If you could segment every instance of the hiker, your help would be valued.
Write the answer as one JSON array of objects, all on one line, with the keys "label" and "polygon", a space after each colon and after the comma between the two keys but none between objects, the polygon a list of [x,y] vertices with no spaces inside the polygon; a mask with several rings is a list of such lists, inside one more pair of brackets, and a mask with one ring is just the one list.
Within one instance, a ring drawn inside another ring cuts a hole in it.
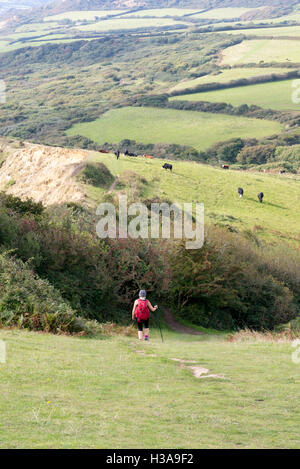
[{"label": "hiker", "polygon": [[144,335],[145,341],[149,341],[149,326],[150,310],[153,312],[159,308],[156,304],[153,308],[149,300],[146,299],[146,291],[142,289],[139,293],[139,299],[135,300],[132,312],[132,320],[137,320],[138,330],[138,338],[141,342],[143,339],[143,325],[144,327]]}]

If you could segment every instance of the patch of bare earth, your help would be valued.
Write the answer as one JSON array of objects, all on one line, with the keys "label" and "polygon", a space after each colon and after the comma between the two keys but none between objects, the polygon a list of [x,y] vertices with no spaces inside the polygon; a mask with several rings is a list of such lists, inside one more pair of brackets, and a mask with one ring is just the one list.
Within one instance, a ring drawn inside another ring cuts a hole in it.
[{"label": "patch of bare earth", "polygon": [[1,145],[1,150],[7,156],[0,170],[0,190],[4,190],[8,193],[23,199],[30,198],[37,202],[41,202],[45,205],[59,204],[65,202],[83,202],[87,197],[80,185],[76,180],[75,176],[83,167],[88,154],[85,150],[68,149],[27,143],[17,149],[9,144],[5,145],[2,140]]},{"label": "patch of bare earth", "polygon": [[171,358],[170,360],[176,361],[178,362],[180,367],[185,368],[191,370],[195,378],[201,379],[208,378],[223,379],[227,379],[224,375],[218,374],[209,374],[210,370],[201,366],[197,365],[193,365],[193,366],[189,365],[187,366],[188,363],[196,363],[196,361],[192,360],[186,360],[175,358]]},{"label": "patch of bare earth", "polygon": [[164,312],[164,319],[169,328],[175,331],[183,334],[198,335],[204,335],[204,333],[200,331],[198,331],[190,327],[181,324],[176,321],[173,316],[171,312],[167,309],[165,309]]}]

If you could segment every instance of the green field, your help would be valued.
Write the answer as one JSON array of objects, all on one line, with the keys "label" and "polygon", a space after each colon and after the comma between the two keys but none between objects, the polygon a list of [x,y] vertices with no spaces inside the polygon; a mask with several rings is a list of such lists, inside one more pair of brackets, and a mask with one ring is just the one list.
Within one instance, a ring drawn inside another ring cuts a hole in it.
[{"label": "green field", "polygon": [[194,88],[200,85],[210,83],[227,83],[234,80],[249,78],[273,74],[284,74],[292,70],[285,68],[264,68],[253,67],[249,68],[237,68],[220,70],[219,73],[207,75],[191,80],[185,80],[179,83],[170,89],[170,92],[175,91],[180,91],[189,88]]},{"label": "green field", "polygon": [[[100,340],[1,330],[0,337],[7,345],[7,363],[1,365],[1,417],[0,434],[1,448],[112,448],[116,449],[149,448],[299,448],[299,367],[291,361],[292,348],[290,343],[245,342],[228,343],[223,336],[189,336],[165,331],[165,343],[161,342],[158,332],[153,332],[150,343],[138,343],[135,337],[114,337]],[[190,369],[180,366],[173,358],[196,361],[185,365],[199,365],[224,378],[196,379]]]},{"label": "green field", "polygon": [[17,33],[22,32],[28,32],[35,33],[39,32],[43,33],[46,30],[54,29],[58,27],[59,26],[57,22],[44,22],[40,23],[33,23],[25,24],[16,28],[15,32]]},{"label": "green field", "polygon": [[172,17],[182,17],[193,13],[197,13],[199,10],[194,9],[178,8],[163,8],[159,9],[149,9],[145,10],[137,11],[133,13],[129,13],[124,16],[128,17],[132,17],[130,16],[139,17],[167,17],[165,16]]},{"label": "green field", "polygon": [[221,64],[232,65],[250,63],[257,63],[264,62],[269,63],[274,61],[282,63],[287,62],[293,62],[298,63],[300,59],[299,52],[299,42],[290,40],[260,39],[258,40],[246,40],[241,43],[223,50],[222,54],[223,58]]},{"label": "green field", "polygon": [[82,31],[101,31],[99,32],[121,30],[156,27],[170,26],[184,23],[176,21],[171,18],[117,18],[108,20],[96,22],[92,24],[77,26],[76,29]]},{"label": "green field", "polygon": [[92,122],[75,125],[67,131],[67,135],[82,135],[92,139],[100,144],[107,142],[116,143],[127,138],[143,143],[173,143],[191,146],[199,150],[204,150],[216,141],[229,139],[235,137],[261,137],[277,133],[284,129],[282,125],[276,122],[226,115],[167,109],[132,107],[126,107],[109,111],[100,118]]},{"label": "green field", "polygon": [[177,96],[170,98],[170,100],[206,101],[210,102],[229,103],[235,106],[238,106],[243,104],[256,105],[265,108],[280,110],[291,110],[300,111],[300,105],[292,102],[292,95],[295,90],[292,85],[296,80],[284,80],[282,81],[274,82],[245,86],[237,87],[214,91],[195,93]]},{"label": "green field", "polygon": [[[118,162],[113,155],[103,155],[94,152],[91,161],[104,163],[115,176],[127,171],[137,173],[149,182],[144,188],[145,192],[144,196],[149,199],[158,196],[164,199],[174,201],[179,203],[195,201],[203,202],[205,206],[205,214],[209,223],[228,223],[240,230],[248,229],[253,230],[255,226],[260,227],[255,233],[263,239],[272,240],[286,239],[290,241],[300,236],[300,220],[298,215],[300,198],[299,176],[284,176],[242,171],[225,171],[221,169],[193,162],[173,161],[173,174],[162,170],[163,160],[147,160],[143,158],[122,157]],[[101,189],[91,188],[89,195],[98,202],[101,195]],[[265,193],[265,200],[262,205],[258,203],[257,194],[261,191]],[[244,199],[239,199],[237,192],[237,187],[243,187],[245,192]]]},{"label": "green field", "polygon": [[126,10],[92,10],[88,11],[73,11],[65,12],[60,14],[49,16],[44,18],[44,21],[48,22],[49,21],[59,21],[67,19],[74,21],[86,20],[93,21],[97,17],[102,18],[100,17],[105,17],[111,15],[116,15],[124,12]]},{"label": "green field", "polygon": [[288,27],[265,28],[246,29],[231,31],[225,31],[231,34],[244,34],[248,36],[259,36],[282,37],[300,37],[300,26],[286,26]]},{"label": "green field", "polygon": [[220,20],[225,19],[233,19],[238,18],[242,15],[250,11],[257,9],[250,8],[229,7],[227,8],[220,8],[212,9],[206,12],[200,13],[194,16],[194,18],[209,19],[213,19]]}]

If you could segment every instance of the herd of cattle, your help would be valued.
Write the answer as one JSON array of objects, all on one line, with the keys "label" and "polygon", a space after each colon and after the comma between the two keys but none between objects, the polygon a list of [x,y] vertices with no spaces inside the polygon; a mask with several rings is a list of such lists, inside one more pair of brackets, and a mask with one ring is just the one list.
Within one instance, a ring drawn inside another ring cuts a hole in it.
[{"label": "herd of cattle", "polygon": [[[173,165],[168,163],[165,163],[162,167],[163,169],[172,171],[173,169]],[[126,156],[134,157],[139,156],[135,154],[126,150],[122,153]],[[264,194],[261,191],[258,195],[259,203],[263,203]],[[244,189],[240,187],[238,189],[238,193],[241,198],[244,196]],[[119,150],[118,149],[115,153],[116,158],[119,159],[121,154]],[[148,159],[153,159],[154,157],[150,155],[144,155],[146,154],[142,155],[142,156]],[[97,150],[101,153],[105,153],[107,154],[112,152],[105,150],[100,149],[102,150]],[[222,169],[226,169],[225,170],[229,169],[229,165],[222,165]],[[287,171],[283,170],[279,172],[281,173],[279,174],[283,174]]]}]

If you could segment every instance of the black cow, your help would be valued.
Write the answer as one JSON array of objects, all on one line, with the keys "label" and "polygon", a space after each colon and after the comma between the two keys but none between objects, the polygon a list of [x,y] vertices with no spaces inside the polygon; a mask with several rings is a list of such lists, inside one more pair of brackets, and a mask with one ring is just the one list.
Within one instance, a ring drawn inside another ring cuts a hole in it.
[{"label": "black cow", "polygon": [[238,188],[238,193],[240,196],[242,198],[244,194],[244,192],[243,188],[238,187],[240,188]]},{"label": "black cow", "polygon": [[281,174],[285,174],[287,172],[285,170],[281,170],[280,173]]},{"label": "black cow", "polygon": [[166,163],[161,167],[164,169],[168,170],[168,168],[171,172],[173,168],[174,167],[170,164]]},{"label": "black cow", "polygon": [[258,198],[260,203],[264,202],[263,201],[264,195],[262,192],[258,194]]},{"label": "black cow", "polygon": [[222,165],[222,169],[224,169],[228,170],[229,168],[229,166],[227,165]]},{"label": "black cow", "polygon": [[138,156],[133,153],[128,151],[128,149],[126,149],[124,153],[125,156],[127,156],[133,157]]}]

